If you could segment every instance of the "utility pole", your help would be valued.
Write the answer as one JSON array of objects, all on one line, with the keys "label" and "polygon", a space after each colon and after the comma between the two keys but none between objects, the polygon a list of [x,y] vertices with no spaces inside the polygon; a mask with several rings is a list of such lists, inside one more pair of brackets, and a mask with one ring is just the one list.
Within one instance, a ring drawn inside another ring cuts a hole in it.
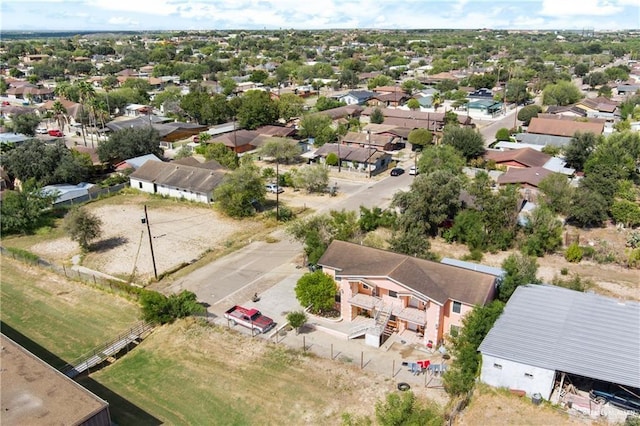
[{"label": "utility pole", "polygon": [[279,164],[280,158],[276,156],[276,221],[279,222],[279,188],[280,179],[279,176]]},{"label": "utility pole", "polygon": [[371,149],[370,130],[367,130],[368,153],[367,165],[368,169],[368,178],[371,178],[371,166],[370,162],[371,158]]},{"label": "utility pole", "polygon": [[142,220],[143,224],[146,224],[148,232],[148,235],[151,253],[152,260],[153,264],[154,276],[157,281],[158,278],[157,271],[154,253],[152,242],[152,238],[150,228],[147,211],[147,207],[148,206],[144,205],[144,211],[145,215],[143,219]]}]

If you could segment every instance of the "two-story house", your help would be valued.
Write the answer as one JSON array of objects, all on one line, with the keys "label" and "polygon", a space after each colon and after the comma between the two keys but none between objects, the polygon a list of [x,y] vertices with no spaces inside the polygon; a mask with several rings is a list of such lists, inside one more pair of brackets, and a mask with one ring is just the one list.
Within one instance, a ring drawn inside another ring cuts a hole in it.
[{"label": "two-story house", "polygon": [[444,340],[447,335],[456,335],[462,324],[462,318],[476,306],[486,304],[493,300],[496,292],[497,276],[347,242],[334,240],[318,262],[324,272],[334,279],[339,290],[338,296],[342,321],[353,322],[359,315],[371,318],[371,322],[366,322],[357,330],[353,330],[350,338],[365,335],[366,344],[379,347],[390,334],[407,330],[415,332],[426,347],[433,347]]}]

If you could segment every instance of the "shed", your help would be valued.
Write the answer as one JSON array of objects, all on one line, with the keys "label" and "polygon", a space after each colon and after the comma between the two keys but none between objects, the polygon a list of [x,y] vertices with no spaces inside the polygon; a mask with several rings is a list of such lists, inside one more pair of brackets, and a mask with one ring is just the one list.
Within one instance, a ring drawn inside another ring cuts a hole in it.
[{"label": "shed", "polygon": [[525,390],[530,395],[537,393],[549,400],[558,373],[569,373],[587,378],[640,389],[640,303],[620,300],[591,293],[585,293],[549,285],[527,285],[516,288],[502,313],[479,347],[482,358],[481,381],[492,386]]}]

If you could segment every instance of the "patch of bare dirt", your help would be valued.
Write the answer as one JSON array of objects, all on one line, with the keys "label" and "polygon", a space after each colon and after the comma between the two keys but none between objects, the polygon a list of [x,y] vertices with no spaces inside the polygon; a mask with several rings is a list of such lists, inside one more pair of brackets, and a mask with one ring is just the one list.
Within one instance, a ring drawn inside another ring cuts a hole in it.
[{"label": "patch of bare dirt", "polygon": [[471,403],[461,414],[456,417],[454,424],[458,426],[474,425],[529,425],[533,426],[552,425],[577,425],[594,424],[590,419],[574,418],[559,410],[547,405],[534,405],[529,398],[512,395],[502,391],[482,386],[481,391],[475,390]]},{"label": "patch of bare dirt", "polygon": [[[168,202],[164,205],[154,200],[148,209],[149,224],[151,231],[153,250],[158,274],[197,259],[207,252],[225,247],[233,236],[240,230],[246,231],[260,225],[256,222],[238,221],[224,217],[209,207],[178,203],[172,204]],[[102,220],[102,237],[94,242],[91,252],[86,254],[82,262],[83,266],[111,275],[122,277],[134,276],[143,281],[153,277],[153,264],[147,227],[141,220],[144,216],[144,203],[148,200],[143,196],[126,196],[117,205],[112,201],[90,204],[86,207]],[[77,244],[66,237],[36,244],[29,249],[54,263],[70,263],[73,256],[81,253]]]},{"label": "patch of bare dirt", "polygon": [[[570,238],[576,238],[581,246],[592,247],[603,255],[608,254],[614,261],[607,263],[598,263],[592,260],[583,260],[578,263],[567,262],[562,254],[548,255],[537,259],[539,267],[538,276],[543,282],[551,283],[555,277],[567,279],[577,274],[583,280],[591,281],[595,286],[590,289],[606,296],[636,300],[640,300],[640,271],[623,266],[627,251],[626,244],[627,237],[631,231],[624,229],[619,229],[613,226],[585,230],[567,227],[565,235]],[[467,246],[459,244],[450,244],[439,238],[431,241],[432,251],[443,257],[460,259],[469,254]],[[480,263],[491,266],[500,267],[503,261],[516,250],[494,253],[486,253]],[[567,275],[561,275],[562,269],[566,269]]]}]

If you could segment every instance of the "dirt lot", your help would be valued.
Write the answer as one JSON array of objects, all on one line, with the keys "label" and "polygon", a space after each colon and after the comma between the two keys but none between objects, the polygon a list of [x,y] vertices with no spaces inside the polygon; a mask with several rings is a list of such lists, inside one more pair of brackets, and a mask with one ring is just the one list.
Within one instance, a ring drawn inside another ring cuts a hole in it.
[{"label": "dirt lot", "polygon": [[484,425],[488,426],[499,425],[528,425],[532,426],[563,425],[575,425],[598,424],[587,418],[570,417],[566,414],[548,405],[544,404],[537,406],[533,404],[529,398],[511,395],[504,391],[494,389],[480,385],[475,391],[470,405],[456,419],[454,424],[458,426]]},{"label": "dirt lot", "polygon": [[[537,276],[544,282],[550,283],[556,277],[567,279],[576,274],[584,280],[591,280],[594,285],[593,290],[603,295],[628,299],[640,300],[640,270],[632,269],[613,263],[598,263],[592,260],[584,260],[578,263],[567,262],[562,254],[544,256],[537,259],[539,267]],[[567,233],[579,235],[580,245],[593,247],[609,251],[621,260],[625,258],[625,248],[626,238],[630,230],[619,230],[612,226],[588,230],[578,230],[574,228],[568,228]],[[466,246],[458,244],[449,244],[441,239],[431,240],[432,251],[443,257],[451,257],[459,259],[468,254],[469,252]],[[507,252],[486,253],[480,263],[487,265],[499,267],[505,259],[516,250],[506,251]],[[565,276],[561,276],[561,271],[565,267],[569,273]]]},{"label": "dirt lot", "polygon": [[[103,234],[100,240],[96,242],[94,250],[82,259],[82,265],[109,274],[121,277],[130,277],[134,272],[138,280],[144,280],[153,276],[153,265],[146,225],[141,224],[141,219],[144,215],[144,204],[148,203],[148,214],[151,231],[156,265],[159,274],[183,263],[191,261],[201,256],[204,252],[224,247],[230,238],[240,230],[250,232],[258,223],[236,221],[222,216],[209,207],[164,200],[151,199],[143,195],[124,194],[86,205],[89,209],[100,217],[103,223]],[[77,244],[66,237],[36,244],[29,249],[47,259],[60,263],[70,263],[73,256],[80,253]]]}]

